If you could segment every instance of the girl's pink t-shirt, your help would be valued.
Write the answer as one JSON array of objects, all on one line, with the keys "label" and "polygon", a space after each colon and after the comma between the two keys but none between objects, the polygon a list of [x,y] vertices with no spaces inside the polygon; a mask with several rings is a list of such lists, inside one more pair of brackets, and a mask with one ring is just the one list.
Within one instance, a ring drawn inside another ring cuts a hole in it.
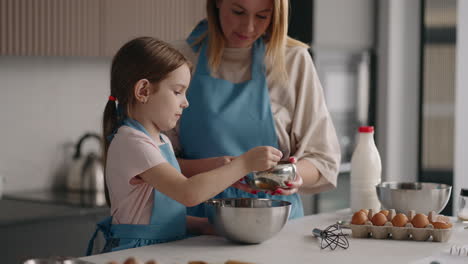
[{"label": "girl's pink t-shirt", "polygon": [[[106,179],[111,202],[111,212],[114,224],[149,224],[154,201],[153,193],[154,189],[151,185],[144,183],[133,185],[130,184],[130,180],[149,169],[167,161],[163,156],[156,142],[142,132],[127,126],[122,126],[118,130],[110,144],[108,151],[106,165]],[[171,145],[169,139],[164,135],[162,135],[164,142]]]}]

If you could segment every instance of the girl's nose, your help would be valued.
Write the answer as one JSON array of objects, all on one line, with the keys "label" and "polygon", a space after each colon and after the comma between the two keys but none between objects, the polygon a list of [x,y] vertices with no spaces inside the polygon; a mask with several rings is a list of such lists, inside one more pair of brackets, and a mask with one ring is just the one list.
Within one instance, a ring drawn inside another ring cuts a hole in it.
[{"label": "girl's nose", "polygon": [[183,109],[187,108],[189,105],[189,103],[186,97],[184,97],[184,100],[181,106]]}]

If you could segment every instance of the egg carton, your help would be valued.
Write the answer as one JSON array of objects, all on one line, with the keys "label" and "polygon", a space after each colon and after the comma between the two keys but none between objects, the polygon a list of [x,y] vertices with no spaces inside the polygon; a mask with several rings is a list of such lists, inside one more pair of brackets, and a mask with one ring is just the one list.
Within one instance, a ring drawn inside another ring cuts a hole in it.
[{"label": "egg carton", "polygon": [[[428,213],[428,219],[434,220],[429,222],[429,224],[422,228],[416,228],[410,223],[416,214],[414,210],[409,211],[407,215],[408,219],[408,223],[403,227],[397,227],[392,225],[391,221],[396,214],[394,209],[390,209],[387,218],[387,222],[382,226],[376,226],[369,220],[368,220],[362,225],[351,224],[349,225],[352,231],[352,237],[357,238],[370,238],[383,239],[408,240],[423,241],[446,242],[450,239],[452,232],[452,228],[442,229],[436,229],[432,223],[438,219],[448,220],[447,216],[438,215],[433,211]],[[371,208],[368,214],[368,219],[372,218],[374,214]]]}]

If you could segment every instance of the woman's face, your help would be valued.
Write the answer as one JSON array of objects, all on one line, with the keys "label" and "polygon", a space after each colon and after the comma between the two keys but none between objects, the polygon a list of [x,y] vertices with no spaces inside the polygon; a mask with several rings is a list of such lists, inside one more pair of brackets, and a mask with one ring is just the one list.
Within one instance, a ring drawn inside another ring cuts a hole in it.
[{"label": "woman's face", "polygon": [[217,0],[217,6],[219,10],[220,23],[227,43],[227,47],[232,48],[241,48],[250,47],[258,38],[264,34],[270,24],[273,11],[273,0]]}]

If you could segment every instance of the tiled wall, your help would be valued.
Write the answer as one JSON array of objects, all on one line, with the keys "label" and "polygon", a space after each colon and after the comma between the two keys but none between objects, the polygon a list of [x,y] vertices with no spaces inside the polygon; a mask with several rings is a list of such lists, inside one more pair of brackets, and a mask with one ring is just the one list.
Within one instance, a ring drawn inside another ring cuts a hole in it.
[{"label": "tiled wall", "polygon": [[[100,132],[100,122],[103,110],[109,91],[109,72],[110,58],[58,57],[8,57],[2,56],[0,61],[0,174],[7,178],[3,191],[9,192],[48,188],[64,182],[67,164],[70,160],[73,149],[73,145],[81,135],[88,131]],[[97,143],[90,141],[84,145],[84,151],[98,150]]]}]

